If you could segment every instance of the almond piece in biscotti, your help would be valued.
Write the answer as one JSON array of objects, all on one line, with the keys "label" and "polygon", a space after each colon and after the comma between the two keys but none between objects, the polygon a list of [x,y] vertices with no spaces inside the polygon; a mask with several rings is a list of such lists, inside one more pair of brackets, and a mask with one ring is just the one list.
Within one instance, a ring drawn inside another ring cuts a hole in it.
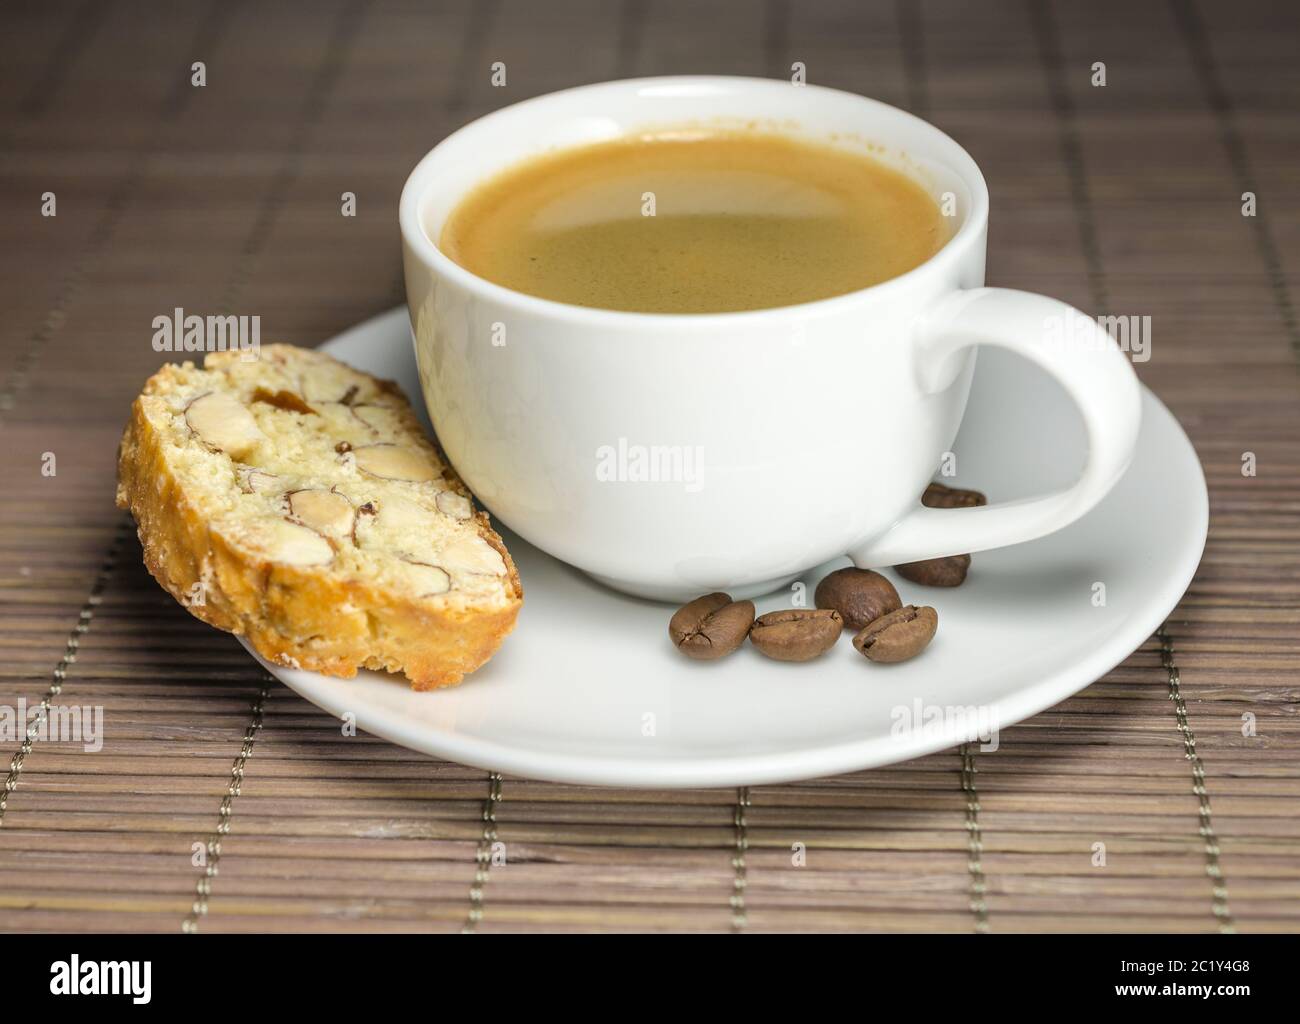
[{"label": "almond piece in biscotti", "polygon": [[339,402],[346,405],[363,400],[360,396],[363,378],[358,374],[345,368],[342,373],[338,366],[311,366],[302,370],[296,381],[298,392],[307,403]]},{"label": "almond piece in biscotti", "polygon": [[351,415],[357,420],[360,425],[364,426],[371,436],[381,436],[386,432],[391,432],[396,417],[394,411],[387,406],[367,403],[349,406]]},{"label": "almond piece in biscotti", "polygon": [[439,561],[448,571],[474,574],[495,575],[505,575],[507,571],[505,561],[498,550],[481,537],[472,535],[455,539],[442,550]]},{"label": "almond piece in biscotti", "polygon": [[328,535],[351,534],[355,514],[352,504],[346,497],[336,492],[322,489],[304,489],[289,493],[287,499],[291,517],[309,528]]},{"label": "almond piece in biscotti", "polygon": [[352,448],[352,452],[358,468],[363,472],[382,479],[416,482],[428,482],[437,479],[440,475],[427,459],[414,450],[392,443],[380,443]]},{"label": "almond piece in biscotti", "polygon": [[313,529],[284,519],[267,517],[251,524],[247,534],[251,544],[270,561],[293,566],[314,566],[330,564],[334,557],[334,549],[326,538]]},{"label": "almond piece in biscotti", "polygon": [[271,494],[280,490],[282,486],[279,476],[251,467],[238,467],[237,472],[237,481],[242,492],[249,494]]},{"label": "almond piece in biscotti", "polygon": [[422,597],[441,595],[451,590],[451,580],[449,574],[439,566],[408,560],[405,569],[405,575]]},{"label": "almond piece in biscotti", "polygon": [[473,514],[472,502],[465,496],[453,491],[441,491],[436,495],[435,502],[439,511],[454,518],[463,520],[470,519]]},{"label": "almond piece in biscotti", "polygon": [[235,459],[241,459],[253,451],[265,438],[253,416],[239,400],[229,393],[214,391],[195,398],[185,409],[185,419],[188,426],[207,447],[223,452]]}]

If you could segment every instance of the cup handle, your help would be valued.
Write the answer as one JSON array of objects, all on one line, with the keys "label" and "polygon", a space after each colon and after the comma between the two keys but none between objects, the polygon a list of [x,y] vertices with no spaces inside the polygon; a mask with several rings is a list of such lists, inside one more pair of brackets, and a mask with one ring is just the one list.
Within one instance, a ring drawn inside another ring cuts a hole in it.
[{"label": "cup handle", "polygon": [[1082,475],[1072,487],[1038,497],[969,508],[935,509],[919,505],[883,534],[847,553],[857,567],[872,568],[989,549],[1031,540],[1063,528],[1092,509],[1111,489],[1130,464],[1138,435],[1141,404],[1139,383],[1131,365],[1107,332],[1094,319],[1060,301],[1032,293],[998,288],[958,290],[917,322],[913,339],[916,370],[923,393],[936,393],[950,384],[961,366],[954,357],[972,345],[997,345],[1017,353],[1046,370],[1062,385],[1082,413],[1089,451]]}]

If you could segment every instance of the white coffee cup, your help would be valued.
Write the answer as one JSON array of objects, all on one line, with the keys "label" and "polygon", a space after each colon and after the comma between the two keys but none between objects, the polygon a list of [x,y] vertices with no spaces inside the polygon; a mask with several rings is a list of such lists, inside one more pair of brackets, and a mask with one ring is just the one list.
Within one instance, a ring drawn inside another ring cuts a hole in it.
[{"label": "white coffee cup", "polygon": [[[983,286],[989,193],[973,158],[939,129],[897,108],[844,92],[771,80],[724,77],[670,77],[597,84],[527,100],[478,119],[444,139],[412,171],[399,203],[407,295],[423,394],[440,441],[459,474],[494,515],[533,545],[622,591],[675,602],[719,589],[740,597],[773,590],[820,562],[845,553],[860,567],[876,567],[1015,544],[1058,530],[1085,514],[1108,492],[1129,464],[1141,419],[1138,383],[1129,363],[1097,321],[1052,298]],[[531,156],[653,128],[744,125],[857,149],[907,172],[955,212],[953,236],[930,260],[895,279],[838,297],[775,309],[702,315],[644,314],[579,307],[524,295],[481,279],[444,256],[436,243],[445,218],[474,185]],[[1087,462],[1073,487],[1032,499],[964,509],[929,509],[918,502],[959,431],[979,345],[1000,345],[1030,359],[1056,378],[1080,409],[1088,440]]]}]

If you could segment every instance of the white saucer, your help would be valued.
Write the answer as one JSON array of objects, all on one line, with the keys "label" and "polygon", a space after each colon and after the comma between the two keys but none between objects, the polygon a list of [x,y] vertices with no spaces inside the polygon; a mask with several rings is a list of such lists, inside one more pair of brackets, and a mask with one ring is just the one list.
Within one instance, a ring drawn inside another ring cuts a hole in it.
[{"label": "white saucer", "polygon": [[[967,583],[953,590],[926,588],[895,579],[905,602],[936,606],[941,624],[932,646],[912,662],[887,667],[868,663],[845,637],[817,662],[791,665],[766,660],[748,645],[720,663],[695,663],[676,653],[666,634],[671,608],[613,592],[524,543],[498,524],[520,568],[526,602],[517,627],[495,658],[456,689],[413,693],[402,679],[371,672],[346,680],[263,664],[289,687],[337,717],[352,712],[359,728],[412,749],[503,773],[573,783],[657,787],[753,785],[829,775],[904,760],[970,740],[972,723],[1005,727],[1062,701],[1108,671],[1152,634],[1181,597],[1199,562],[1207,530],[1208,505],[1203,473],[1189,441],[1170,413],[1150,392],[1144,392],[1143,425],[1134,465],[1116,488],[1090,515],[1055,535],[1008,549],[976,554]],[[956,484],[978,487],[997,501],[1025,496],[1070,483],[1083,462],[1082,430],[1065,395],[1031,366],[995,350],[984,350],[959,440]],[[323,348],[360,369],[397,380],[419,406],[419,390],[406,313],[396,309],[345,332]],[[787,590],[757,600],[759,613],[793,603]],[[952,713],[925,729],[922,723],[945,708],[977,708],[980,715]],[[818,579],[842,560],[806,572],[808,602]]]}]

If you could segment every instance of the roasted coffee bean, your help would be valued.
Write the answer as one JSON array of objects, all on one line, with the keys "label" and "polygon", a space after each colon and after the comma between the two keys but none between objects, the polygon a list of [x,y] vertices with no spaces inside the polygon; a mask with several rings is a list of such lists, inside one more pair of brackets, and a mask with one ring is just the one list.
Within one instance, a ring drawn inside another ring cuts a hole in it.
[{"label": "roasted coffee bean", "polygon": [[894,663],[906,660],[916,655],[930,643],[937,629],[937,614],[934,608],[909,605],[883,616],[867,626],[853,638],[853,646],[869,660],[881,663]]},{"label": "roasted coffee bean", "polygon": [[696,660],[713,660],[731,653],[741,646],[755,620],[755,607],[751,601],[733,602],[729,595],[719,592],[697,598],[681,608],[672,617],[669,624],[669,634],[675,646],[686,655]]},{"label": "roasted coffee bean", "polygon": [[[969,553],[945,558],[924,560],[895,566],[895,570],[907,580],[923,585],[932,586],[955,587],[964,582],[971,560]],[[930,483],[921,498],[923,506],[934,508],[960,508],[985,506],[988,498],[982,493],[974,490],[951,488],[939,483]]]},{"label": "roasted coffee bean", "polygon": [[827,575],[817,586],[814,599],[817,608],[837,610],[840,614],[846,627],[856,632],[878,618],[901,607],[902,602],[893,584],[885,577],[874,571],[849,567],[837,570]]},{"label": "roasted coffee bean", "polygon": [[965,579],[971,563],[971,557],[968,553],[908,563],[895,566],[895,571],[906,580],[926,586],[953,587],[960,585]]},{"label": "roasted coffee bean", "polygon": [[843,628],[843,619],[835,609],[787,609],[763,614],[754,622],[749,639],[762,654],[779,661],[800,662],[816,658],[834,646]]},{"label": "roasted coffee bean", "polygon": [[930,483],[922,495],[921,502],[924,506],[934,508],[955,508],[985,506],[988,498],[982,493],[974,490],[951,488],[939,483]]}]

